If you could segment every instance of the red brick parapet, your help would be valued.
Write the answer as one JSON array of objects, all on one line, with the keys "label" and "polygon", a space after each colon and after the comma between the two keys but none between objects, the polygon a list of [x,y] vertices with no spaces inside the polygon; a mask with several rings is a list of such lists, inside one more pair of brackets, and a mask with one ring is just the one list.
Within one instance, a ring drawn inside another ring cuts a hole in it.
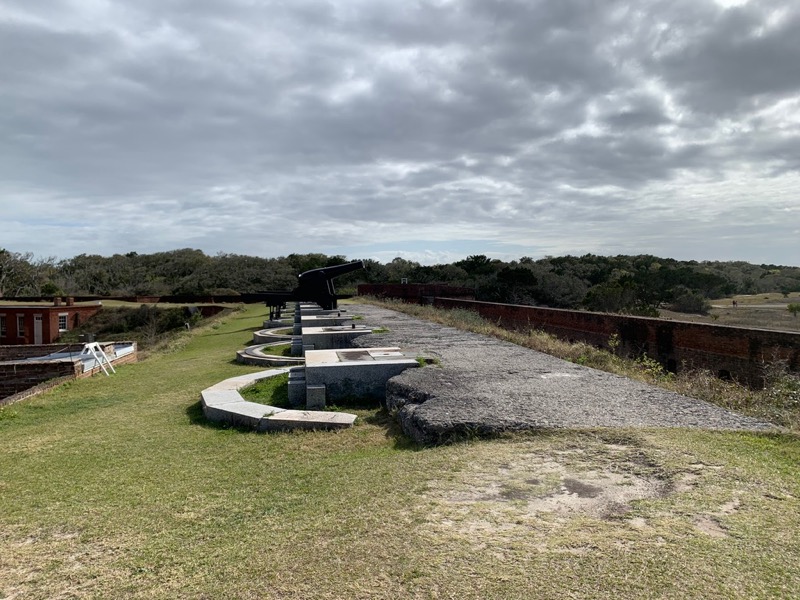
[{"label": "red brick parapet", "polygon": [[734,378],[751,385],[762,385],[765,365],[781,361],[792,371],[800,371],[800,333],[736,327],[594,312],[556,309],[438,297],[434,299],[434,306],[451,309],[458,308],[475,311],[487,320],[505,328],[527,331],[532,329],[545,331],[565,340],[586,342],[598,347],[608,348],[611,335],[617,335],[620,343],[619,352],[634,356],[645,355],[657,360],[671,372],[688,369],[704,369],[724,378]]}]

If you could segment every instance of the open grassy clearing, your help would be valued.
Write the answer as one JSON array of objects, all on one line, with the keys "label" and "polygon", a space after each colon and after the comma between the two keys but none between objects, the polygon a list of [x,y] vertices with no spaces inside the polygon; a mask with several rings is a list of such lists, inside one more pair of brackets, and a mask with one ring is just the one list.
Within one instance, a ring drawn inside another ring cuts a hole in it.
[{"label": "open grassy clearing", "polygon": [[[666,310],[660,310],[661,317],[671,319],[741,327],[768,329],[775,329],[787,331],[800,331],[800,318],[794,317],[787,309],[788,304],[800,302],[800,293],[793,292],[787,296],[778,293],[747,295],[740,295],[711,301],[712,307],[708,315],[690,314],[673,312]],[[733,306],[733,301],[737,301],[737,307]]]},{"label": "open grassy clearing", "polygon": [[184,342],[141,363],[120,368],[117,376],[75,381],[47,394],[7,407],[0,423],[0,598],[735,598],[788,598],[800,588],[800,541],[791,533],[800,530],[800,442],[793,436],[652,430],[539,433],[433,448],[411,446],[378,410],[360,410],[358,426],[346,431],[266,435],[212,426],[203,420],[198,405],[199,390],[225,378],[255,370],[232,361],[244,333],[260,327],[263,307],[253,306],[227,317],[224,323],[190,332]]}]

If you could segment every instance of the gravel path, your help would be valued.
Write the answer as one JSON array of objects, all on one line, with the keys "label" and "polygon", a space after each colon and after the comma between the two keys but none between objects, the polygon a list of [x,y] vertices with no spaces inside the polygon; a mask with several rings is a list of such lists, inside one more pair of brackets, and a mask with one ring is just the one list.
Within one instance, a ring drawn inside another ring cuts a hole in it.
[{"label": "gravel path", "polygon": [[500,340],[423,321],[401,313],[360,303],[348,307],[349,312],[364,316],[363,324],[390,329],[385,333],[358,338],[355,343],[362,347],[397,346],[441,359],[441,367],[410,369],[391,379],[387,388],[387,407],[396,413],[404,432],[420,443],[438,443],[463,433],[486,435],[502,431],[547,428],[630,427],[675,427],[767,431],[776,429],[773,425],[725,410],[714,405],[611,374],[578,365]]}]

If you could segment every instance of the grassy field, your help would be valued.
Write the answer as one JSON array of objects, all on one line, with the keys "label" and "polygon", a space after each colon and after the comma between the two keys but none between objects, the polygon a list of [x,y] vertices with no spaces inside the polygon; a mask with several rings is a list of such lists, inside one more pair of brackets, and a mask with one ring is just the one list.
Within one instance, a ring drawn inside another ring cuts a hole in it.
[{"label": "grassy field", "polygon": [[223,323],[189,332],[171,347],[138,364],[121,367],[116,376],[80,380],[0,410],[0,598],[550,598],[792,598],[800,587],[800,480],[800,441],[796,436],[671,430],[543,432],[434,448],[419,448],[409,443],[379,410],[361,410],[356,427],[345,431],[267,435],[212,426],[203,419],[198,403],[200,390],[227,377],[256,370],[233,362],[234,353],[263,320],[263,307],[253,306],[227,317]]},{"label": "grassy field", "polygon": [[[708,315],[699,315],[673,312],[663,309],[659,311],[662,318],[750,328],[776,329],[788,331],[800,331],[800,318],[794,317],[787,309],[788,303],[800,303],[800,293],[793,292],[786,297],[779,293],[743,295],[711,301],[711,309]],[[738,306],[732,305],[735,300]]]}]

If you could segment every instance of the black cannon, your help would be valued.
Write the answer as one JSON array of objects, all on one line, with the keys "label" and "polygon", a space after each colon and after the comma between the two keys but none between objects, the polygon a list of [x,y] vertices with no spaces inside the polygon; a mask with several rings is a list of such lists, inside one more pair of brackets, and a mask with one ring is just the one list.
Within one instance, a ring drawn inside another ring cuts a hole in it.
[{"label": "black cannon", "polygon": [[365,268],[362,260],[348,263],[314,269],[301,273],[298,277],[298,286],[290,292],[266,292],[266,304],[270,309],[270,318],[280,318],[280,310],[288,301],[301,301],[314,302],[324,309],[331,310],[337,308],[337,300],[341,297],[336,295],[332,279],[336,277]]}]

